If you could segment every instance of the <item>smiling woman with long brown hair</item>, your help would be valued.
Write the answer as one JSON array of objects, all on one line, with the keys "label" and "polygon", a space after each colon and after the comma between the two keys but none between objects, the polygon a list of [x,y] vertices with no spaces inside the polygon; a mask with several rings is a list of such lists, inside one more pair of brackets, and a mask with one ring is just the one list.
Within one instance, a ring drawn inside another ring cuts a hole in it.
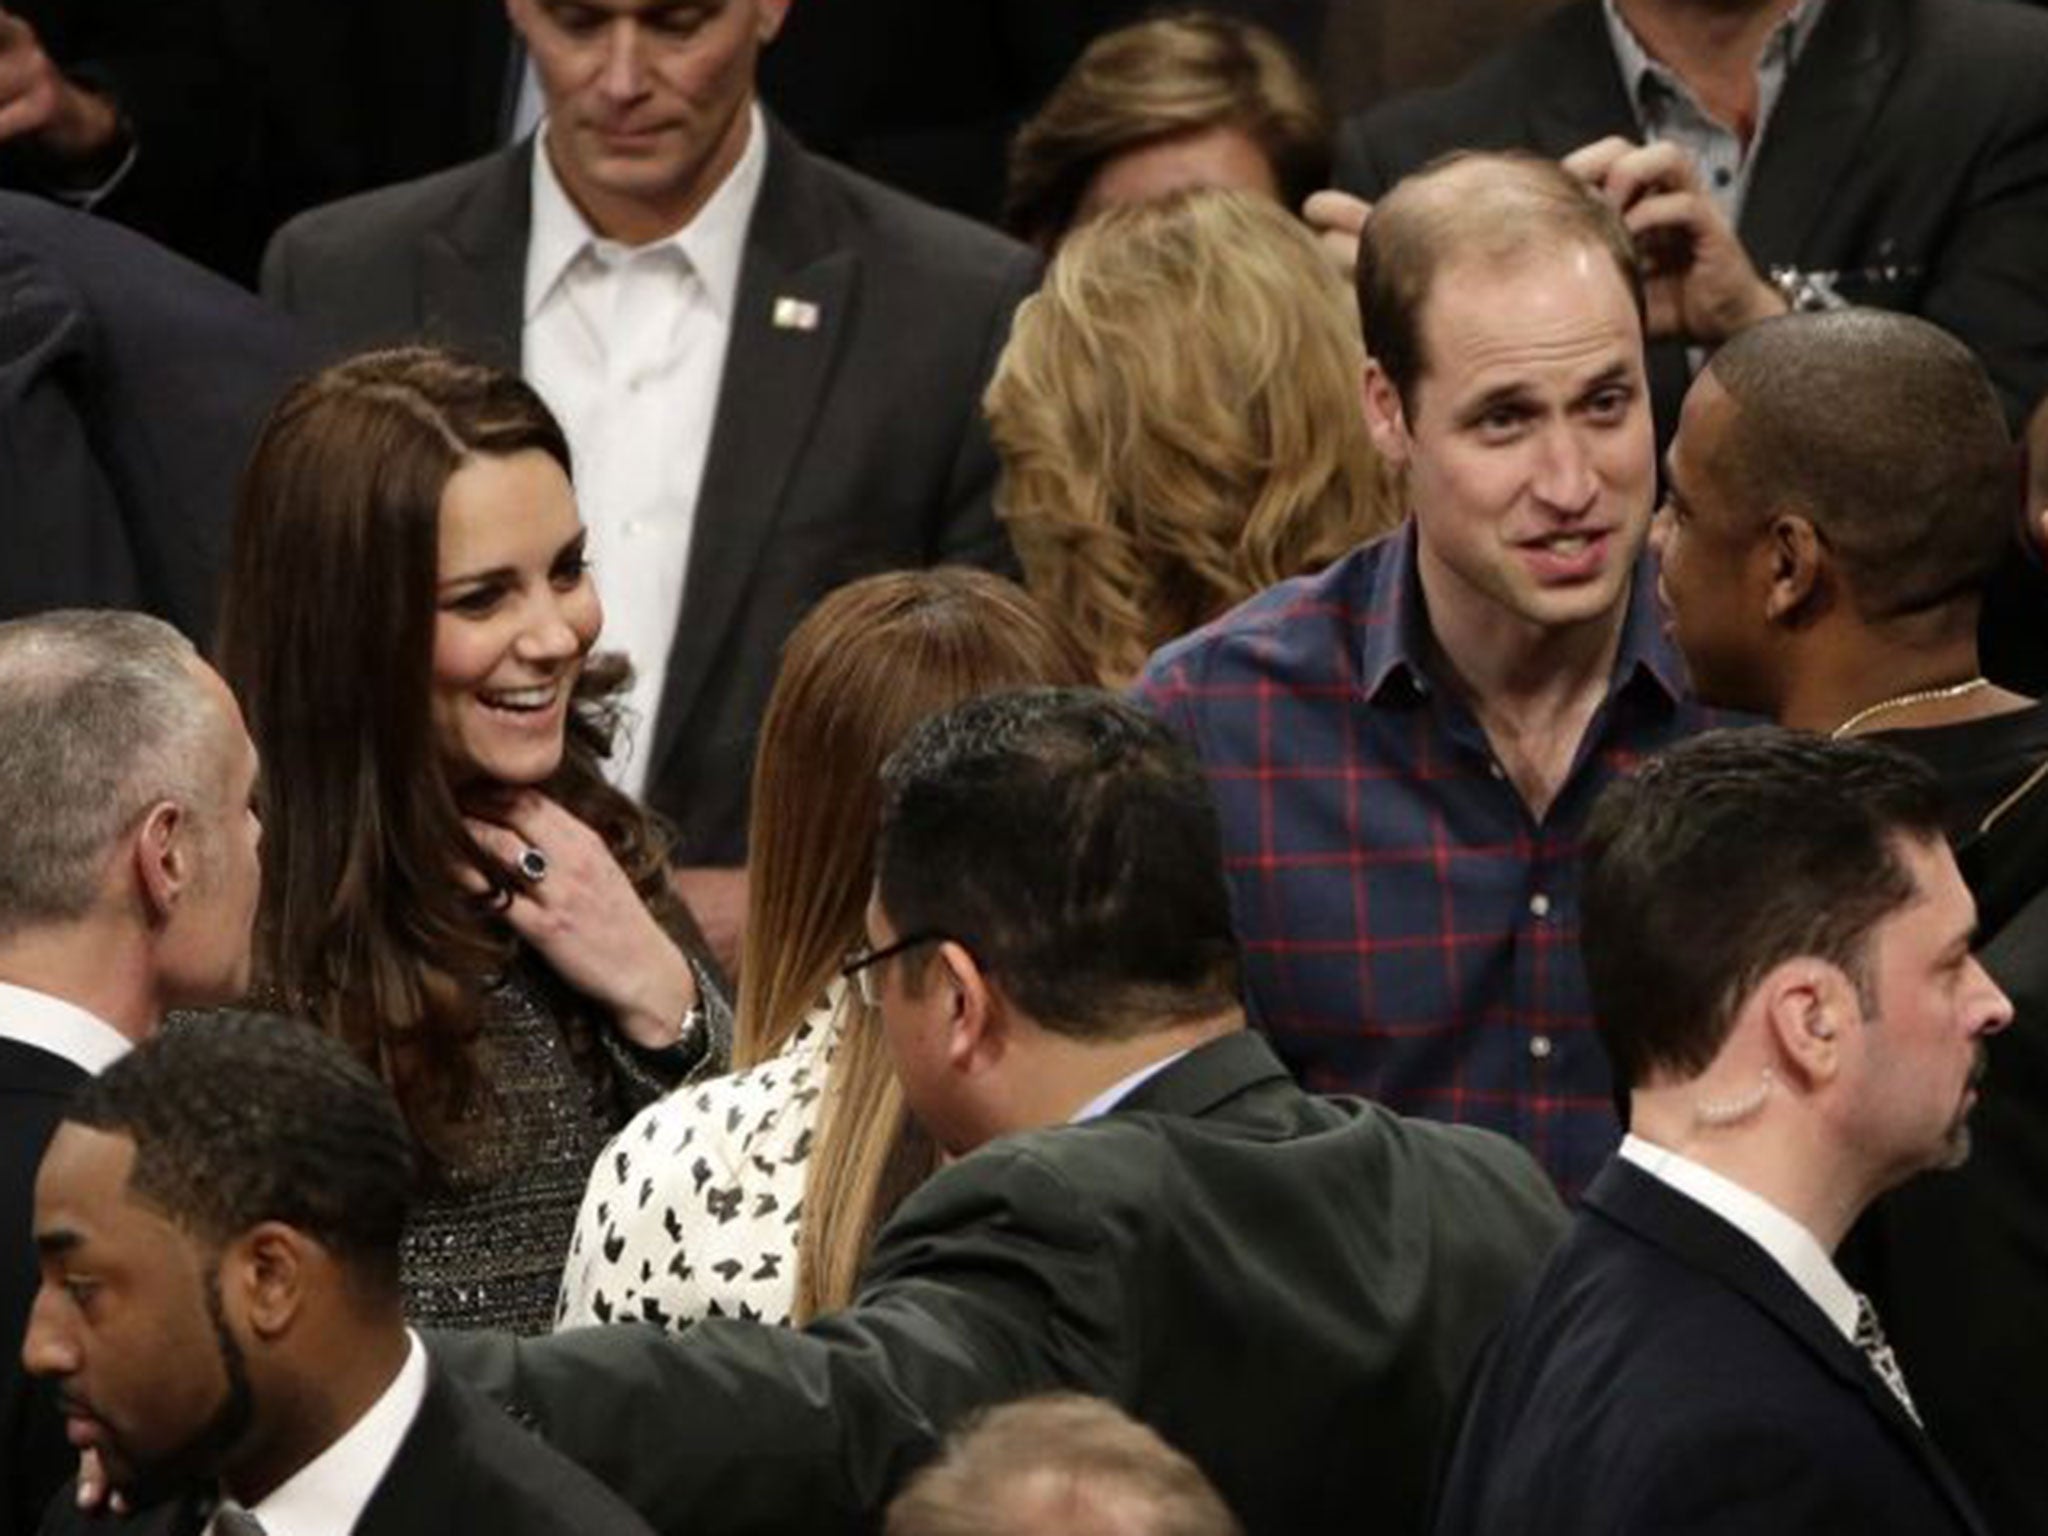
[{"label": "smiling woman with long brown hair", "polygon": [[593,1157],[630,1111],[682,1076],[723,1067],[727,1015],[667,881],[661,839],[635,806],[603,779],[624,664],[592,655],[603,613],[586,563],[563,434],[536,394],[515,377],[420,348],[366,355],[328,369],[291,390],[267,426],[243,483],[218,646],[220,669],[239,698],[261,757],[264,889],[256,930],[256,994],[269,1006],[309,1018],[350,1045],[391,1084],[437,1175],[403,1248],[408,1312],[421,1323],[544,1329],[578,1196]]}]

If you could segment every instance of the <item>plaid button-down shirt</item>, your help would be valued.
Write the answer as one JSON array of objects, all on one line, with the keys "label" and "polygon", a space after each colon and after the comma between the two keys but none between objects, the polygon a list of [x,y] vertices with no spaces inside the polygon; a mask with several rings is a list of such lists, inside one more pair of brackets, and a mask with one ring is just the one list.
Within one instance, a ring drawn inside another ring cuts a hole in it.
[{"label": "plaid button-down shirt", "polygon": [[1687,694],[1682,665],[1659,625],[1647,555],[1637,571],[1612,680],[1556,801],[1538,822],[1502,770],[1470,709],[1431,675],[1411,523],[1320,573],[1284,583],[1155,655],[1135,689],[1139,700],[1194,744],[1217,800],[1253,1015],[1310,1089],[1363,1093],[1404,1112],[1488,1126],[1526,1145],[1567,1193],[1577,1193],[1621,1138],[1604,1054],[1594,1033],[1577,944],[1579,835],[1598,790],[1641,758],[1714,722]]}]

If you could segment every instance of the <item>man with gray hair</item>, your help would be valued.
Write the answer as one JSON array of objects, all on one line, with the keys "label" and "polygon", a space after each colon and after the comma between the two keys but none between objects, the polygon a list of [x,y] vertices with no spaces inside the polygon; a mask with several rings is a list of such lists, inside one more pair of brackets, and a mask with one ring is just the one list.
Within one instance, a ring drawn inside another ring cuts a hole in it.
[{"label": "man with gray hair", "polygon": [[31,1386],[13,1356],[37,1281],[30,1232],[35,1172],[62,1105],[74,1089],[150,1033],[168,1008],[224,1002],[245,990],[259,875],[254,811],[255,753],[231,693],[174,628],[152,617],[116,611],[64,611],[0,624],[0,1334],[9,1341],[0,1384],[0,1536],[34,1530],[43,1505],[74,1464],[46,1389]]}]

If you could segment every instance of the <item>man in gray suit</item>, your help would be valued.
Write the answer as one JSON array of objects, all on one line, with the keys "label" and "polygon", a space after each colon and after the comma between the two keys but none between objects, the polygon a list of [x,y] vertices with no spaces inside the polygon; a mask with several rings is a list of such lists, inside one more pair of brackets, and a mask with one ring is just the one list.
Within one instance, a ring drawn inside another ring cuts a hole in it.
[{"label": "man in gray suit", "polygon": [[729,948],[737,931],[752,745],[783,641],[806,609],[835,584],[875,570],[952,561],[1005,567],[1011,556],[991,510],[994,463],[978,399],[1035,266],[1023,247],[812,157],[755,104],[759,52],[779,28],[789,0],[506,0],[540,80],[549,115],[535,140],[435,176],[316,210],[281,230],[265,260],[265,294],[352,347],[422,337],[525,372],[568,427],[611,640],[634,660],[640,732],[621,768],[622,783],[676,823],[683,889],[715,942]]}]

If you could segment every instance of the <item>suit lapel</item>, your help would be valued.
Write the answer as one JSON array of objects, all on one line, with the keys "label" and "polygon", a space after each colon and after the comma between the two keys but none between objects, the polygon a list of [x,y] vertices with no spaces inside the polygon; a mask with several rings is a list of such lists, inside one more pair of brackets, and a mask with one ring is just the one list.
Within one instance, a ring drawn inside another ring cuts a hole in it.
[{"label": "suit lapel", "polygon": [[1615,59],[1600,0],[1583,0],[1561,12],[1541,33],[1538,46],[1532,51],[1526,75],[1534,87],[1527,92],[1527,147],[1557,159],[1610,134],[1638,138],[1641,131]]},{"label": "suit lapel", "polygon": [[430,1357],[426,1391],[416,1415],[353,1528],[353,1536],[436,1536],[461,1528],[461,1511],[454,1507],[449,1464],[459,1440],[448,1380]]},{"label": "suit lapel", "polygon": [[1866,126],[1879,107],[1906,53],[1903,11],[1894,0],[1847,0],[1828,5],[1787,81],[1758,151],[1740,223],[1741,241],[1761,270],[1771,265],[1798,264],[1807,235],[1828,206],[1829,198],[1815,190],[1837,187],[1864,143]]},{"label": "suit lapel", "polygon": [[445,226],[427,234],[419,251],[420,324],[424,335],[477,359],[514,373],[520,369],[526,256],[530,229],[533,139],[489,159]]},{"label": "suit lapel", "polygon": [[698,500],[679,628],[673,643],[651,746],[650,781],[659,781],[667,755],[676,747],[781,513],[789,478],[812,432],[828,380],[849,329],[860,273],[860,254],[842,243],[831,188],[821,181],[800,145],[770,121],[767,169],[747,237],[722,382]]},{"label": "suit lapel", "polygon": [[1855,1389],[1907,1446],[1971,1531],[1984,1531],[1970,1500],[1928,1435],[1905,1411],[1862,1354],[1764,1250],[1725,1220],[1618,1157],[1602,1171],[1582,1197],[1586,1206],[1672,1254],[1692,1268],[1718,1277],[1778,1323],[1845,1384]]}]

